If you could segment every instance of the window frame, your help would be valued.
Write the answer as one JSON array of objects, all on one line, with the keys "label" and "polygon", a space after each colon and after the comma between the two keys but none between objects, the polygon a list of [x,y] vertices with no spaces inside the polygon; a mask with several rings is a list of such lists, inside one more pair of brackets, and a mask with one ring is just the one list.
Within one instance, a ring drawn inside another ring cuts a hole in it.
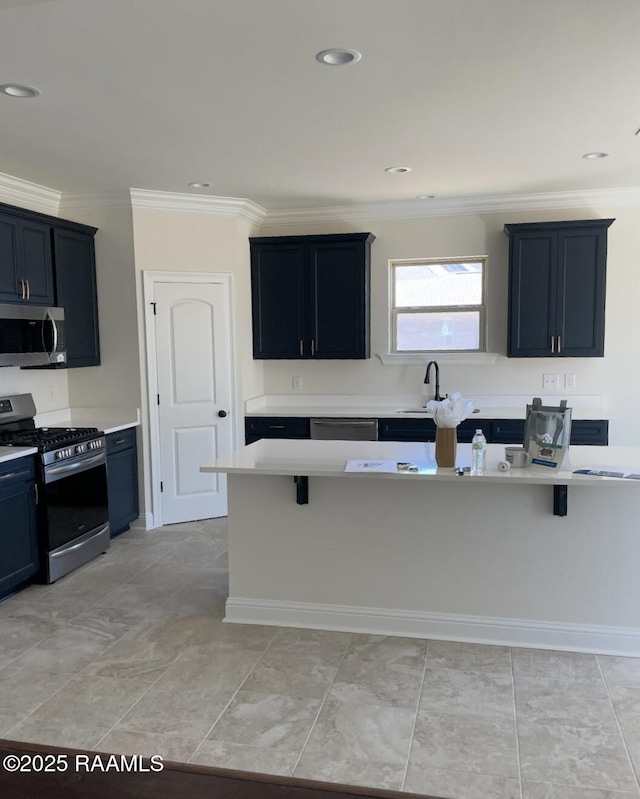
[{"label": "window frame", "polygon": [[[389,322],[390,326],[389,334],[390,354],[407,355],[425,353],[442,353],[446,354],[465,353],[486,353],[487,339],[487,287],[488,255],[483,255],[439,258],[393,259],[389,260],[390,304]],[[400,308],[396,307],[396,269],[403,266],[442,265],[451,264],[474,263],[482,262],[481,304],[465,305],[427,306],[412,306]],[[397,349],[397,314],[420,313],[465,312],[465,311],[479,312],[479,340],[477,349],[453,349],[401,350]]]}]

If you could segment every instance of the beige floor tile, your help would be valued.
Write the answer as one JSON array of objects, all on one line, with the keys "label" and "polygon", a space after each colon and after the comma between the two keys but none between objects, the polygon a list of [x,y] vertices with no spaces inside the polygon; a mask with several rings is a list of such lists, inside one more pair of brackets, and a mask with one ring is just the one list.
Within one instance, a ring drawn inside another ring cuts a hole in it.
[{"label": "beige floor tile", "polygon": [[150,605],[152,608],[159,605],[167,598],[168,594],[173,589],[160,585],[142,585],[130,583],[125,583],[118,586],[107,595],[103,596],[95,604],[101,607],[110,608],[120,608],[125,609],[129,607]]},{"label": "beige floor tile", "polygon": [[269,694],[255,693],[241,690],[236,695],[229,706],[221,716],[208,736],[208,740],[293,751],[300,750],[315,720],[321,704],[320,700]]},{"label": "beige floor tile", "polygon": [[134,677],[152,683],[156,681],[178,657],[180,653],[179,648],[162,645],[150,641],[128,640],[123,640],[117,642],[90,664],[83,672],[83,677],[95,676],[102,677],[112,677],[121,679]]},{"label": "beige floor tile", "polygon": [[424,668],[428,643],[425,639],[405,638],[359,634],[353,634],[344,660],[367,661],[373,661],[390,665],[407,666],[420,669]]},{"label": "beige floor tile", "polygon": [[484,717],[428,713],[421,710],[417,716],[413,743],[409,764],[416,767],[471,771],[475,773],[518,778],[518,763],[515,724],[513,720],[499,717],[488,718]]},{"label": "beige floor tile", "polygon": [[389,790],[401,790],[405,767],[394,763],[384,763],[368,761],[355,758],[346,758],[342,760],[329,761],[321,756],[312,755],[304,752],[292,776],[303,779],[309,779]]},{"label": "beige floor tile", "polygon": [[456,770],[449,770],[430,768],[424,768],[410,764],[404,786],[405,791],[459,799],[521,799],[520,784],[519,779],[499,777]]},{"label": "beige floor tile", "polygon": [[370,705],[359,705],[342,702],[332,695],[325,703],[310,736],[304,751],[305,763],[318,762],[323,758],[333,763],[342,763],[358,761],[404,766],[407,761],[415,715],[413,710],[405,708]]},{"label": "beige floor tile", "polygon": [[331,689],[331,696],[342,702],[352,704],[364,704],[400,707],[416,709],[420,693],[423,676],[423,668],[391,662],[368,660],[344,659],[338,671]]},{"label": "beige floor tile", "polygon": [[71,627],[65,627],[58,630],[46,639],[17,658],[13,663],[16,667],[36,671],[59,673],[77,673],[109,648],[114,643],[103,635]]},{"label": "beige floor tile", "polygon": [[144,732],[134,732],[123,730],[112,730],[92,748],[100,752],[130,755],[140,755],[145,758],[150,758],[155,755],[159,755],[164,761],[187,762],[197,748],[199,741],[173,736]]},{"label": "beige floor tile", "polygon": [[88,676],[76,678],[68,683],[53,696],[37,708],[29,717],[29,721],[47,727],[71,726],[75,723],[81,726],[92,727],[107,727],[103,731],[103,735],[139,700],[149,687],[149,683],[143,679]]},{"label": "beige floor tile", "polygon": [[207,735],[236,692],[235,688],[212,688],[206,685],[195,686],[181,685],[179,689],[170,683],[153,685],[148,691],[119,722],[116,728],[122,730],[159,733],[165,735],[196,739],[200,741]]},{"label": "beige floor tile", "polygon": [[114,641],[123,636],[139,635],[151,629],[163,619],[163,612],[159,609],[142,606],[134,606],[127,608],[106,608],[95,605],[78,615],[69,622],[68,626],[85,630],[105,637]]},{"label": "beige floor tile", "polygon": [[253,671],[243,684],[243,690],[273,694],[280,694],[297,697],[322,699],[328,692],[337,671],[337,665],[328,665],[325,660],[313,655],[292,655],[277,650],[272,652],[268,650],[260,659]]},{"label": "beige floor tile", "polygon": [[432,713],[487,717],[499,716],[514,719],[513,683],[511,674],[502,668],[497,671],[483,670],[470,670],[435,668],[426,668],[419,710]]},{"label": "beige floor tile", "polygon": [[483,670],[496,671],[501,668],[511,670],[511,659],[508,647],[445,641],[429,641],[427,664],[427,668],[440,668],[470,670]]},{"label": "beige floor tile", "polygon": [[597,657],[605,680],[608,686],[622,684],[640,687],[640,658],[613,657],[601,656]]},{"label": "beige floor tile", "polygon": [[261,653],[267,649],[277,632],[277,628],[252,625],[234,625],[225,623],[209,614],[189,616],[169,616],[146,637],[157,642],[180,642],[183,646],[191,648],[196,656],[199,652],[197,648],[202,647],[202,653],[223,651],[227,649],[235,652],[239,649]]},{"label": "beige floor tile", "polygon": [[17,714],[23,719],[72,679],[74,675],[46,672],[33,672],[26,669],[9,666],[0,671],[0,714]]},{"label": "beige floor tile", "polygon": [[109,730],[109,724],[103,724],[99,722],[81,724],[76,721],[69,721],[56,723],[54,719],[45,723],[30,716],[15,727],[7,734],[8,739],[51,746],[87,749],[92,749]]},{"label": "beige floor tile", "polygon": [[9,662],[37,644],[43,641],[60,629],[61,625],[55,622],[37,619],[32,617],[20,618],[7,617],[0,620],[0,661]]},{"label": "beige floor tile", "polygon": [[554,680],[530,679],[518,676],[515,680],[516,707],[519,723],[525,722],[554,723],[572,726],[600,727],[616,729],[616,721],[606,689],[601,682],[581,682],[562,680]]},{"label": "beige floor tile", "polygon": [[314,655],[322,657],[329,662],[340,663],[351,639],[351,634],[347,633],[318,630],[293,628],[271,628],[276,634],[271,644],[271,650],[294,655]]},{"label": "beige floor tile", "polygon": [[577,787],[627,791],[638,788],[620,733],[608,730],[545,724],[519,724],[518,731],[522,778],[529,781],[557,783]]},{"label": "beige floor tile", "polygon": [[602,683],[602,678],[595,655],[545,650],[526,649],[521,648],[512,650],[514,674],[516,678],[523,677],[534,679],[550,679]]},{"label": "beige floor tile", "polygon": [[25,718],[26,714],[21,714],[7,713],[0,711],[0,737],[13,740],[20,740],[9,735],[10,731],[12,730]]},{"label": "beige floor tile", "polygon": [[194,764],[283,776],[291,776],[293,768],[298,758],[298,753],[284,750],[206,740],[191,758],[190,762]]},{"label": "beige floor tile", "polygon": [[182,688],[205,687],[212,689],[238,688],[251,671],[260,657],[260,653],[253,651],[241,649],[231,650],[211,651],[205,654],[194,654],[190,652],[184,652],[177,661],[170,665],[160,679],[158,684],[164,686],[174,686],[175,690],[182,690]]},{"label": "beige floor tile", "polygon": [[580,788],[573,787],[548,783],[538,783],[525,781],[522,783],[523,791],[523,799],[636,799],[640,794],[637,792],[625,792],[596,789]]}]

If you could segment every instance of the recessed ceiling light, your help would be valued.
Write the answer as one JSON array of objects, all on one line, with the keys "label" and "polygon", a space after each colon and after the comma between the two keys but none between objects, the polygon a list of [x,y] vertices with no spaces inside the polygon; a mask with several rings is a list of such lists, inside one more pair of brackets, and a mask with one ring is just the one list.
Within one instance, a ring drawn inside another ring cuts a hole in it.
[{"label": "recessed ceiling light", "polygon": [[9,96],[17,98],[32,98],[40,95],[40,91],[36,88],[24,85],[14,84],[4,84],[0,86],[1,92]]},{"label": "recessed ceiling light", "polygon": [[360,52],[356,50],[339,48],[331,48],[319,52],[316,56],[316,60],[325,65],[340,66],[354,63],[360,60],[362,56]]},{"label": "recessed ceiling light", "polygon": [[416,198],[417,199],[421,200],[432,199],[436,197],[436,195],[432,194],[426,195],[428,194],[420,194],[422,195],[417,195]]},{"label": "recessed ceiling light", "polygon": [[606,158],[610,154],[603,152],[591,152],[585,154],[582,156],[584,159],[591,160]]},{"label": "recessed ceiling light", "polygon": [[386,172],[394,174],[400,174],[407,173],[411,171],[411,167],[401,166],[397,166],[393,167],[389,167],[385,169]]},{"label": "recessed ceiling light", "polygon": [[211,184],[210,183],[202,182],[190,182],[187,186],[194,188],[207,188],[211,186]]}]

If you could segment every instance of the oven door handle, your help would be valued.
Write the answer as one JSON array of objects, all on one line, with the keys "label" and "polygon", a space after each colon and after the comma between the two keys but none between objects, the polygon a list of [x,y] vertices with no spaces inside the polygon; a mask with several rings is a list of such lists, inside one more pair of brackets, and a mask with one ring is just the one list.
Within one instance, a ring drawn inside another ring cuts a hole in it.
[{"label": "oven door handle", "polygon": [[97,531],[87,539],[70,547],[65,548],[63,551],[51,553],[49,557],[53,559],[67,556],[71,552],[79,549],[87,545],[89,542],[102,535],[110,528],[108,523],[103,527]]},{"label": "oven door handle", "polygon": [[49,467],[45,469],[45,483],[49,483],[62,478],[69,474],[83,472],[103,463],[106,463],[106,457],[104,452],[77,462],[64,464],[57,466]]}]

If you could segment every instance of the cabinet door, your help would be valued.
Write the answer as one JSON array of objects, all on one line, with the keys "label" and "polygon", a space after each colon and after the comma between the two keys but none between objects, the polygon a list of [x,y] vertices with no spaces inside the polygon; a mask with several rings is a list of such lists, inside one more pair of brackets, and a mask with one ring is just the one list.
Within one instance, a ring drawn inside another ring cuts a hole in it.
[{"label": "cabinet door", "polygon": [[253,358],[258,359],[297,359],[310,356],[309,345],[305,344],[304,281],[304,247],[301,243],[286,244],[252,244],[251,254],[252,308],[253,334]]},{"label": "cabinet door", "polygon": [[[0,475],[0,517],[2,521],[0,528],[0,549],[2,553],[0,560],[0,596],[6,595],[19,585],[27,581],[37,572],[39,567],[36,514],[33,475],[33,467],[30,463],[28,467],[11,465],[11,470],[4,469],[4,473]],[[26,476],[26,480],[20,478],[21,473]],[[16,464],[23,463],[17,459]]]},{"label": "cabinet door", "polygon": [[304,439],[310,439],[310,419],[306,417],[245,417],[245,440],[247,445],[263,438]]},{"label": "cabinet door", "polygon": [[[108,455],[107,466],[108,488],[109,518],[112,537],[129,529],[129,523],[139,517],[137,446],[121,449],[118,442],[125,437],[117,433],[107,436],[107,447]],[[133,440],[135,443],[135,431],[133,431]]]},{"label": "cabinet door", "polygon": [[378,440],[385,441],[402,441],[425,442],[435,442],[435,423],[432,419],[400,418],[382,418],[378,420]]},{"label": "cabinet door", "polygon": [[67,367],[95,366],[100,364],[100,355],[94,242],[93,235],[60,229],[54,229],[54,251],[57,303],[65,312],[65,335],[67,350]]},{"label": "cabinet door", "polygon": [[556,334],[555,326],[557,295],[557,234],[553,231],[539,231],[512,232],[510,242],[508,353],[508,357],[543,357],[551,355],[552,339]]},{"label": "cabinet door", "polygon": [[0,302],[14,302],[21,299],[21,286],[18,271],[18,222],[12,216],[0,216]]},{"label": "cabinet door", "polygon": [[49,305],[54,305],[54,292],[52,258],[51,226],[42,223],[23,220],[20,224],[21,256],[19,277],[26,281],[26,301],[34,304]]},{"label": "cabinet door", "polygon": [[605,280],[606,264],[606,227],[558,231],[558,270],[557,293],[556,355],[571,357],[600,357],[604,355]]},{"label": "cabinet door", "polygon": [[369,357],[369,318],[370,286],[368,256],[368,246],[364,240],[350,242],[314,242],[309,244],[308,257],[309,315],[309,336],[312,357],[319,359],[361,359]]}]

